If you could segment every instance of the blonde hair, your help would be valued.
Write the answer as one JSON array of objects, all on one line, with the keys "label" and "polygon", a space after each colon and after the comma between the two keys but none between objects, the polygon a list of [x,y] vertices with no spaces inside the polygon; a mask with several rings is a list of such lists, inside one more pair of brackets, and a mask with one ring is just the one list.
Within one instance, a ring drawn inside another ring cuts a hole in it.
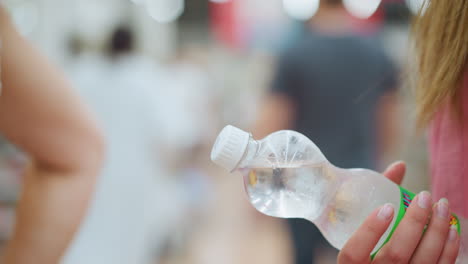
[{"label": "blonde hair", "polygon": [[415,37],[415,45],[417,57],[416,96],[418,107],[418,124],[420,128],[426,126],[433,118],[437,110],[445,104],[449,104],[451,108],[456,115],[460,116],[461,112],[461,106],[459,98],[461,80],[466,69],[468,54],[468,0],[426,0],[415,22],[413,29],[413,33]]}]

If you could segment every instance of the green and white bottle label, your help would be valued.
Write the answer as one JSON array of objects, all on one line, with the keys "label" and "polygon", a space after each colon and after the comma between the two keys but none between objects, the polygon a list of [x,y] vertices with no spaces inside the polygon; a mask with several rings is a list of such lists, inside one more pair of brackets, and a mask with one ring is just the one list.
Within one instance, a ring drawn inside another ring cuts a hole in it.
[{"label": "green and white bottle label", "polygon": [[[416,195],[412,193],[405,189],[400,186],[401,200],[401,201],[397,214],[395,222],[388,236],[382,246],[386,244],[390,239],[393,233],[396,229],[398,225],[403,218],[408,208],[413,200],[415,196]],[[455,227],[460,235],[461,230],[458,218],[455,214],[451,214],[450,219],[449,225],[451,226],[455,226]],[[373,259],[380,249],[379,248],[372,256]]]}]

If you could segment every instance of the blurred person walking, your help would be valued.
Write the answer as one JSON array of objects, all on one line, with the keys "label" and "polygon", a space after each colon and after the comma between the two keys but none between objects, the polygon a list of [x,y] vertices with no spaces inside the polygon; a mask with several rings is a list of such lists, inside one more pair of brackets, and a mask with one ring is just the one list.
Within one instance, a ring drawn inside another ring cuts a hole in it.
[{"label": "blurred person walking", "polygon": [[70,87],[63,74],[52,65],[27,41],[15,29],[6,10],[0,6],[0,50],[1,64],[0,129],[1,133],[27,153],[31,159],[23,179],[21,197],[17,208],[15,228],[1,262],[11,264],[46,264],[59,262],[79,226],[88,206],[88,202],[91,196],[104,153],[104,143],[99,130],[90,113]]},{"label": "blurred person walking", "polygon": [[[161,121],[157,91],[165,87],[165,75],[155,62],[135,52],[134,34],[128,26],[118,26],[111,35],[105,56],[89,52],[80,55],[71,71],[71,75],[80,93],[93,108],[103,128],[108,145],[108,154],[97,187],[96,195],[87,218],[63,263],[71,264],[80,263],[94,264],[111,263],[115,264],[146,263],[160,250],[161,244],[171,230],[171,226],[177,225],[180,212],[184,207],[180,199],[182,190],[167,178],[168,173],[164,169],[158,152]],[[80,53],[78,44],[75,51]]]},{"label": "blurred person walking", "polygon": [[[294,129],[311,138],[331,161],[344,168],[359,167],[376,168],[379,155],[386,151],[392,144],[394,127],[392,114],[396,99],[397,73],[393,65],[378,45],[369,38],[353,34],[348,16],[341,0],[325,0],[320,3],[320,9],[308,26],[305,36],[286,51],[280,58],[270,93],[260,113],[259,121],[256,125],[256,137],[260,138],[274,131],[284,129]],[[294,245],[295,264],[313,264],[316,249],[329,247],[313,224],[301,219],[288,220]]]}]

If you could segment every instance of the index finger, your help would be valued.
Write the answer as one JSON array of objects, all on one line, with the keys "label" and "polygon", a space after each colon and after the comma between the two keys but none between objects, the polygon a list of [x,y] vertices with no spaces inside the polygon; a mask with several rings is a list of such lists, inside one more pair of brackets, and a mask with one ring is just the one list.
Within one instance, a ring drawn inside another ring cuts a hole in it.
[{"label": "index finger", "polygon": [[384,234],[392,220],[394,215],[394,208],[392,204],[385,204],[385,205],[375,210],[374,211],[355,232],[342,249],[338,257],[338,263],[352,264],[357,263],[361,264],[370,262],[370,255],[383,234]]},{"label": "index finger", "polygon": [[403,218],[396,229],[388,243],[380,250],[375,259],[377,263],[408,263],[413,255],[421,239],[425,227],[428,222],[430,214],[432,202],[431,196],[426,190],[417,195],[409,207]]}]

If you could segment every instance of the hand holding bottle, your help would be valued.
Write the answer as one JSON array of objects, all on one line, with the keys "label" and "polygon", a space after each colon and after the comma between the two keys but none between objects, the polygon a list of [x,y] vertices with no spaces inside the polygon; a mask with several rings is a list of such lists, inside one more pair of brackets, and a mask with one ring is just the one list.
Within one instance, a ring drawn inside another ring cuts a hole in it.
[{"label": "hand holding bottle", "polygon": [[[405,216],[396,229],[391,239],[378,253],[372,261],[369,257],[375,246],[390,224],[394,216],[394,207],[390,204],[386,204],[372,212],[360,227],[352,236],[345,245],[338,256],[338,264],[393,263],[455,263],[457,257],[460,244],[460,239],[456,229],[448,227],[447,223],[449,216],[449,208],[447,200],[442,199],[432,206],[432,201],[429,193],[423,192],[418,195],[410,206]],[[405,173],[405,163],[399,162],[389,167],[384,175],[399,185]],[[428,222],[427,228],[423,235],[423,230]]]},{"label": "hand holding bottle", "polygon": [[[427,192],[415,195],[396,184],[400,182],[404,174],[404,163],[395,164],[385,177],[380,173],[366,169],[345,169],[337,167],[328,161],[321,151],[310,139],[295,131],[285,130],[273,133],[261,140],[255,140],[249,133],[228,125],[221,132],[213,148],[211,157],[214,162],[231,171],[238,171],[243,175],[245,191],[252,205],[259,211],[269,216],[285,218],[304,218],[315,224],[327,240],[335,247],[343,250],[340,256],[341,263],[368,263],[371,255],[377,263],[405,263],[414,260],[418,263],[435,263],[439,260],[450,263],[450,259],[457,254],[461,230],[460,219],[450,212],[447,199],[443,199],[433,206],[431,195]],[[461,257],[466,248],[462,238]]]}]

